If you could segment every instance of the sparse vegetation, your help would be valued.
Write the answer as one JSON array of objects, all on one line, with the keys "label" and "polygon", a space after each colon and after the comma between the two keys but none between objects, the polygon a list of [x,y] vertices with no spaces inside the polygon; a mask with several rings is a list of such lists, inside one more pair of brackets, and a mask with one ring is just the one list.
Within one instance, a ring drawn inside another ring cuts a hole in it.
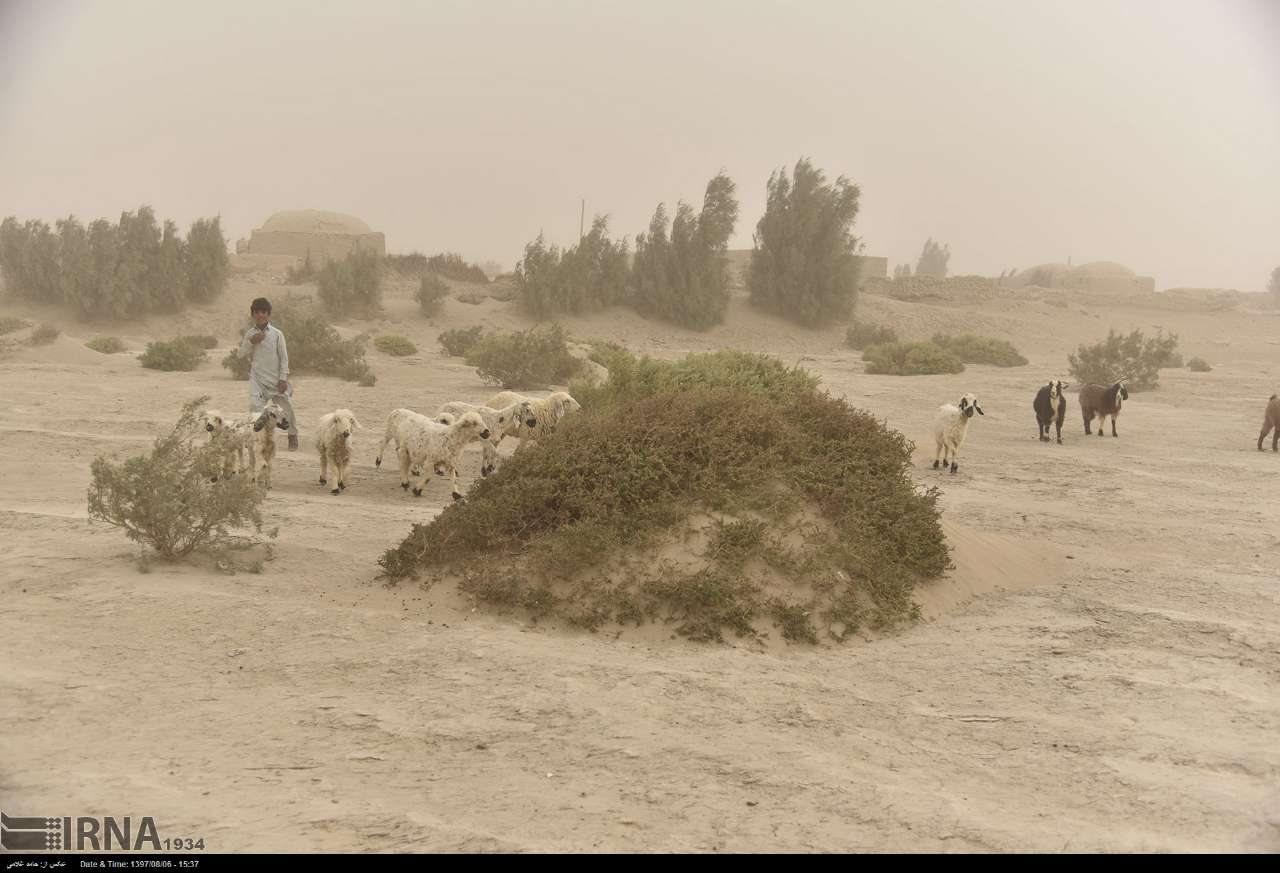
[{"label": "sparse vegetation", "polygon": [[260,532],[262,523],[259,507],[263,495],[246,476],[219,477],[221,459],[215,450],[192,441],[202,409],[209,397],[202,397],[185,404],[178,422],[169,434],[156,439],[151,452],[117,464],[101,456],[92,462],[88,502],[89,517],[120,528],[131,540],[150,547],[166,559],[177,559],[201,547],[228,543],[235,528],[250,527]]},{"label": "sparse vegetation", "polygon": [[379,351],[391,356],[406,356],[418,353],[417,347],[406,337],[399,335],[382,335],[375,338],[374,345]]},{"label": "sparse vegetation", "polygon": [[848,329],[846,335],[846,344],[856,350],[862,350],[872,345],[897,342],[899,338],[895,331],[890,327],[863,322],[859,322],[855,320]]},{"label": "sparse vegetation", "polygon": [[156,341],[148,343],[146,349],[138,359],[144,368],[166,371],[193,371],[207,358],[205,351],[180,338],[170,341]]},{"label": "sparse vegetation", "polygon": [[679,203],[668,235],[668,223],[664,205],[659,204],[646,234],[636,236],[636,250],[631,272],[632,302],[641,313],[664,319],[689,328],[704,330],[722,322],[730,298],[725,252],[737,218],[738,208],[733,181],[721,172],[707,184],[701,213],[695,214],[689,204]]},{"label": "sparse vegetation", "polygon": [[416,252],[403,255],[387,255],[385,260],[388,267],[407,277],[423,276],[433,274],[461,282],[484,284],[489,283],[489,277],[481,267],[470,263],[457,253],[445,253],[428,256]]},{"label": "sparse vegetation", "polygon": [[1069,355],[1070,373],[1082,384],[1094,383],[1108,385],[1122,378],[1126,378],[1129,391],[1153,390],[1158,387],[1159,369],[1165,366],[1175,352],[1178,340],[1177,334],[1164,335],[1162,331],[1148,339],[1139,329],[1134,329],[1126,336],[1111,330],[1106,340],[1091,346],[1080,346],[1076,353]]},{"label": "sparse vegetation", "polygon": [[[384,555],[380,563],[392,581],[425,572],[432,582],[448,578],[476,602],[495,609],[521,609],[535,618],[554,617],[583,628],[661,621],[692,640],[715,641],[729,634],[750,637],[771,622],[788,641],[844,640],[862,625],[890,625],[913,615],[913,585],[942,572],[949,565],[934,493],[916,494],[909,477],[909,443],[870,415],[816,390],[815,377],[763,356],[732,352],[693,356],[674,363],[636,359],[623,350],[601,346],[599,352],[620,375],[592,394],[590,406],[473,487],[466,502],[450,507]],[[681,560],[654,559],[662,546],[681,542],[696,529],[706,535],[707,546]]]},{"label": "sparse vegetation", "polygon": [[746,283],[752,303],[811,327],[834,318],[847,318],[855,305],[858,280],[857,252],[858,240],[850,233],[859,208],[860,189],[842,176],[829,186],[823,174],[806,159],[797,161],[792,178],[783,170],[774,173],[769,180],[766,213],[759,221]]},{"label": "sparse vegetation", "polygon": [[940,333],[934,335],[931,342],[953,355],[966,364],[983,364],[1001,367],[1018,367],[1028,365],[1028,360],[1008,341],[990,337],[967,334],[954,336]]},{"label": "sparse vegetation", "polygon": [[931,342],[896,342],[869,346],[862,352],[867,374],[899,375],[903,376],[959,373],[965,371],[964,363],[949,351]]},{"label": "sparse vegetation", "polygon": [[373,251],[355,250],[342,261],[330,260],[317,272],[318,295],[329,312],[338,316],[353,313],[367,315],[377,311],[381,303],[381,274],[382,266],[379,255]]},{"label": "sparse vegetation", "polygon": [[442,332],[438,337],[438,341],[447,355],[455,357],[464,356],[481,340],[484,331],[482,326],[476,325],[465,329],[453,329]]},{"label": "sparse vegetation", "polygon": [[95,336],[85,342],[85,346],[94,351],[104,354],[115,354],[125,350],[125,345],[120,338],[113,336]]},{"label": "sparse vegetation", "polygon": [[192,335],[184,335],[177,338],[178,341],[184,342],[194,347],[206,350],[216,348],[219,342],[216,336],[205,334],[194,334]]},{"label": "sparse vegetation", "polygon": [[[272,314],[271,321],[285,335],[289,353],[291,371],[295,373],[309,371],[337,377],[349,381],[359,381],[367,376],[372,376],[365,357],[364,343],[360,338],[344,340],[322,315],[305,305],[292,305],[287,302],[277,305]],[[237,355],[237,348],[233,348],[222,360],[222,366],[229,370],[234,379],[248,380],[250,361]]]},{"label": "sparse vegetation", "polygon": [[515,276],[522,304],[530,313],[540,318],[566,313],[578,313],[601,309],[623,300],[627,292],[628,272],[628,247],[625,241],[615,242],[609,238],[607,217],[597,216],[593,221],[590,232],[576,245],[561,251],[557,246],[547,246],[542,235],[526,246],[523,260],[516,265]]},{"label": "sparse vegetation", "polygon": [[0,317],[0,336],[9,334],[25,328],[29,327],[31,323],[24,319],[12,316]]},{"label": "sparse vegetation", "polygon": [[45,345],[53,342],[60,334],[59,329],[53,325],[46,323],[42,323],[35,328],[31,334],[29,340],[30,344],[34,346]]},{"label": "sparse vegetation", "polygon": [[925,243],[915,269],[915,274],[919,276],[931,276],[937,278],[946,278],[948,274],[950,253],[949,246],[944,246],[934,241],[930,238]]},{"label": "sparse vegetation", "polygon": [[1192,357],[1187,363],[1187,367],[1190,371],[1199,373],[1204,372],[1209,372],[1213,369],[1208,362],[1202,358],[1198,357]]},{"label": "sparse vegetation", "polygon": [[415,293],[415,299],[418,303],[422,314],[429,318],[438,315],[449,292],[447,284],[435,273],[428,273],[421,276],[419,288]]},{"label": "sparse vegetation", "polygon": [[559,324],[548,327],[537,327],[523,331],[493,333],[480,339],[465,355],[466,362],[475,368],[482,379],[511,389],[535,389],[554,384],[567,384],[581,369],[581,362],[570,354],[567,344],[567,334]]}]

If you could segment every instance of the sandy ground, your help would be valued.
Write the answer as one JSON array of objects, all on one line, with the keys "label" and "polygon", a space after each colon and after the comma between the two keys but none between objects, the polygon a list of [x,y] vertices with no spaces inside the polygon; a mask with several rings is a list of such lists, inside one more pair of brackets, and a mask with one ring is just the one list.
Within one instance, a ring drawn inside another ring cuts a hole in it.
[{"label": "sandy ground", "polygon": [[[96,454],[140,452],[188,398],[207,392],[223,410],[243,406],[245,389],[216,364],[221,351],[194,374],[146,372],[129,353],[104,358],[79,344],[104,328],[6,304],[1,313],[58,321],[65,335],[46,348],[10,350],[0,361],[0,808],[20,815],[154,815],[163,836],[203,837],[210,851],[878,850],[885,851],[1280,851],[1280,457],[1253,449],[1266,397],[1280,388],[1280,318],[1260,312],[1207,315],[998,301],[951,307],[867,297],[860,312],[915,336],[966,329],[1013,338],[1033,363],[1015,371],[973,366],[959,377],[867,377],[856,354],[840,348],[843,327],[810,333],[734,304],[728,324],[705,335],[674,330],[619,310],[566,322],[578,336],[612,338],[661,356],[729,346],[776,353],[818,372],[829,389],[874,412],[918,442],[917,481],[940,486],[958,571],[920,594],[928,620],[888,637],[831,648],[764,652],[675,641],[628,642],[492,617],[410,584],[388,590],[375,580],[377,556],[449,500],[441,479],[416,501],[371,465],[381,421],[392,407],[484,398],[491,392],[462,362],[441,357],[432,339],[445,326],[525,324],[509,304],[449,302],[441,318],[421,320],[403,288],[390,291],[385,321],[343,329],[393,329],[419,340],[421,354],[399,361],[371,351],[376,388],[300,374],[295,402],[305,426],[335,407],[350,406],[364,422],[351,484],[337,499],[318,487],[315,449],[279,454],[266,516],[281,531],[264,573],[225,574],[207,560],[137,572],[137,551],[116,531],[86,519],[87,466]],[[1066,351],[1117,326],[1179,331],[1185,354],[1208,357],[1214,372],[1165,371],[1159,392],[1134,395],[1120,419],[1120,439],[1084,437],[1073,397],[1064,446],[1038,443],[1030,403],[1038,384],[1064,372]],[[148,337],[215,329],[227,344],[252,296],[284,296],[271,275],[244,270],[215,307],[114,327],[137,352]],[[954,478],[929,470],[933,410],[970,390],[983,402]]]}]

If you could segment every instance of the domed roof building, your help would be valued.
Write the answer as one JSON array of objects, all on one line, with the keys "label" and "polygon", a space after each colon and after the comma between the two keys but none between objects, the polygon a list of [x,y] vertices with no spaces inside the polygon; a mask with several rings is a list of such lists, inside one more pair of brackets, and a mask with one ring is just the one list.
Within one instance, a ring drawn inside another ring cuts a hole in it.
[{"label": "domed roof building", "polygon": [[1008,284],[1017,287],[1032,285],[1048,288],[1069,288],[1118,294],[1149,293],[1155,290],[1154,278],[1138,275],[1125,265],[1108,261],[1095,261],[1074,267],[1060,263],[1047,263],[1019,271]]},{"label": "domed roof building", "polygon": [[385,238],[382,233],[373,231],[362,219],[341,213],[322,210],[306,209],[281,211],[270,216],[261,228],[253,230],[248,241],[240,240],[237,244],[237,253],[271,254],[286,254],[309,259],[318,264],[328,260],[342,259],[355,250],[373,251],[385,256]]}]

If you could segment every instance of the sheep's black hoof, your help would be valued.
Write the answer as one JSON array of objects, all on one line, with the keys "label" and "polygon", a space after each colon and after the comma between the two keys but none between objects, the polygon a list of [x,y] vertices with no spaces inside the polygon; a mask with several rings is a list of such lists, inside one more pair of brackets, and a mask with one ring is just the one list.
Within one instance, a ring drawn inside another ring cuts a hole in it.
[{"label": "sheep's black hoof", "polygon": [[1060,445],[1064,443],[1063,442],[1061,438],[1059,438],[1055,441]]},{"label": "sheep's black hoof", "polygon": [[212,483],[216,483],[218,481],[218,477],[216,476],[212,476],[209,481]]},{"label": "sheep's black hoof", "polygon": [[327,480],[324,476],[319,479],[319,484],[323,485],[327,484]]},{"label": "sheep's black hoof", "polygon": [[401,485],[402,489],[407,491],[409,488],[409,484],[406,482],[402,482]]},{"label": "sheep's black hoof", "polygon": [[940,465],[939,461],[935,460],[932,465],[933,470],[934,469],[938,469]]},{"label": "sheep's black hoof", "polygon": [[953,463],[950,467],[950,471],[951,475],[956,473],[958,468],[956,464]]},{"label": "sheep's black hoof", "polygon": [[460,502],[464,500],[464,495],[456,492],[452,492],[452,497],[455,502]]},{"label": "sheep's black hoof", "polygon": [[415,497],[421,497],[422,493],[422,489],[418,488],[414,488],[413,493]]},{"label": "sheep's black hoof", "polygon": [[340,493],[340,489],[336,487],[329,492],[333,495],[339,495]]},{"label": "sheep's black hoof", "polygon": [[345,483],[343,482],[339,482],[338,485],[338,490],[341,491],[345,491]]},{"label": "sheep's black hoof", "polygon": [[375,467],[380,467],[382,458],[380,456],[375,459]]}]

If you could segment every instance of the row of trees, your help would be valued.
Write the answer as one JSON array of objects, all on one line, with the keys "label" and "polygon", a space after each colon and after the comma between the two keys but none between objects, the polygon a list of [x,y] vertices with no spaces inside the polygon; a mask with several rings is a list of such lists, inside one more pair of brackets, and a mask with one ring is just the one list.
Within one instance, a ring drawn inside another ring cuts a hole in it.
[{"label": "row of trees", "polygon": [[[700,211],[681,200],[672,219],[660,202],[646,232],[636,235],[633,259],[626,240],[616,241],[609,238],[607,218],[597,217],[579,244],[563,250],[546,244],[541,235],[527,246],[515,274],[524,305],[538,317],[587,311],[625,302],[646,315],[704,330],[722,321],[730,299],[727,247],[738,217],[735,183],[722,172],[707,183]],[[826,318],[847,316],[854,306],[858,276],[856,257],[860,242],[850,233],[858,211],[859,189],[843,176],[832,183],[806,159],[799,160],[790,175],[783,169],[770,176],[766,212],[758,223],[746,284],[753,304],[809,325]]]},{"label": "row of trees", "polygon": [[0,223],[0,271],[11,294],[37,301],[72,305],[82,316],[121,318],[158,310],[177,310],[188,302],[207,302],[221,293],[229,273],[229,255],[218,217],[193,221],[185,240],[171,219],[159,224],[151,207],[142,205],[136,212],[123,212],[117,224],[102,217],[85,227],[74,215],[56,222],[54,229],[42,221],[32,220],[21,223],[12,215]]}]

